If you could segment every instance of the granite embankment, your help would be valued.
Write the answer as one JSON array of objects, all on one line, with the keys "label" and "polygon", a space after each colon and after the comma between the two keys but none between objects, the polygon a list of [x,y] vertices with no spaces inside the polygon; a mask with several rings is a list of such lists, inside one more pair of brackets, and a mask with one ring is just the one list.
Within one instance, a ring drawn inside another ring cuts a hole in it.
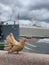
[{"label": "granite embankment", "polygon": [[0,51],[0,65],[49,65],[49,55],[45,54],[41,54],[31,53],[20,52],[19,54],[14,53],[12,54],[8,54],[7,51]]}]

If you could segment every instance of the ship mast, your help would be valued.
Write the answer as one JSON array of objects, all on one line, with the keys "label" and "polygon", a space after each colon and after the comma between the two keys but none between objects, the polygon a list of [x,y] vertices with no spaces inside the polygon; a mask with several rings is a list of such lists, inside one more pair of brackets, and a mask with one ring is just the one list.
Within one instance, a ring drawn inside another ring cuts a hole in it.
[{"label": "ship mast", "polygon": [[15,26],[16,22],[19,26],[19,14],[15,17],[14,24]]},{"label": "ship mast", "polygon": [[19,12],[17,18],[18,26],[19,24]]}]

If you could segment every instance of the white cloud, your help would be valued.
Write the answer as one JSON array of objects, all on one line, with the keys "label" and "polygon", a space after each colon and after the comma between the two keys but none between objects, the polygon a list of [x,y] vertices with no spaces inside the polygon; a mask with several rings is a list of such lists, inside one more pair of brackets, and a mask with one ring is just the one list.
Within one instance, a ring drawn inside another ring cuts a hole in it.
[{"label": "white cloud", "polygon": [[27,20],[19,20],[19,24],[22,25],[31,25],[33,23],[31,21]]}]

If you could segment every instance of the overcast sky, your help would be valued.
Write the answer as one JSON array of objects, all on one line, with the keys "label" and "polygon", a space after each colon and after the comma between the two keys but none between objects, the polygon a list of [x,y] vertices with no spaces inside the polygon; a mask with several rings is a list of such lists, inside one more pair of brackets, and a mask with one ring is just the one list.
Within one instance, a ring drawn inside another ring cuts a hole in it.
[{"label": "overcast sky", "polygon": [[9,21],[10,20],[14,21],[12,20],[15,20],[19,13],[19,21],[20,23],[31,24],[33,23],[34,25],[34,23],[38,25],[40,25],[44,27],[44,26],[49,27],[49,0],[0,0],[0,20],[8,21],[7,20]]}]

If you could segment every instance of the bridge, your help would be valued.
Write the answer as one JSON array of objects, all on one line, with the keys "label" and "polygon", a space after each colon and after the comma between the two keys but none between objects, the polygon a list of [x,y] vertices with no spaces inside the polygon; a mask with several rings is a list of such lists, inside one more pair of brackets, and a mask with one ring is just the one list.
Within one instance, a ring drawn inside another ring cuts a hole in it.
[{"label": "bridge", "polygon": [[20,35],[21,37],[34,38],[49,38],[49,29],[40,27],[20,27]]}]

